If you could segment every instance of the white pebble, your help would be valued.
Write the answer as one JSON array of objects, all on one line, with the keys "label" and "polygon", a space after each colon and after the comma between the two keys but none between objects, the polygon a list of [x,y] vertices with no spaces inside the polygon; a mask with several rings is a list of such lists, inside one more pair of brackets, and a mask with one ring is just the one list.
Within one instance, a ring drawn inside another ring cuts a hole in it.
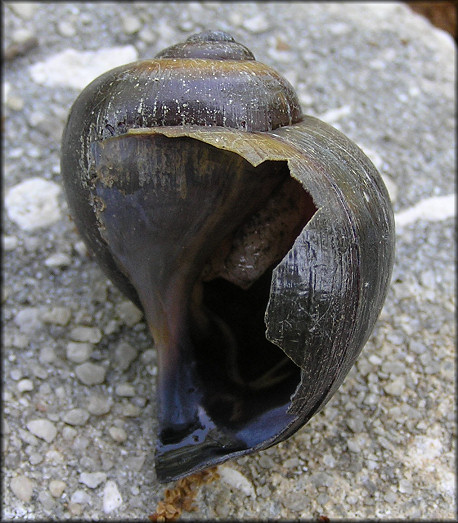
[{"label": "white pebble", "polygon": [[399,486],[398,488],[401,493],[412,494],[413,490],[413,487],[411,482],[406,479],[401,479],[399,482]]},{"label": "white pebble", "polygon": [[13,187],[7,192],[5,200],[5,205],[9,218],[24,230],[31,231],[42,227],[46,227],[56,222],[61,216],[58,200],[58,196],[61,191],[60,186],[53,182],[37,177],[33,177],[22,182]]},{"label": "white pebble", "polygon": [[85,472],[80,474],[79,481],[87,486],[92,489],[96,488],[98,486],[103,482],[106,481],[107,475],[103,472],[85,473]]},{"label": "white pebble", "polygon": [[247,496],[255,497],[255,490],[251,482],[242,474],[238,471],[227,466],[223,466],[218,468],[218,472],[220,476],[222,481],[232,487],[243,492]]},{"label": "white pebble", "polygon": [[385,392],[391,395],[395,396],[399,396],[404,392],[405,386],[405,380],[403,376],[398,376],[393,380],[386,385],[384,387]]},{"label": "white pebble", "polygon": [[109,433],[113,440],[117,442],[123,442],[127,439],[127,435],[124,429],[117,427],[110,427],[109,429]]},{"label": "white pebble", "polygon": [[390,200],[394,203],[397,199],[399,190],[397,185],[395,183],[389,176],[382,174],[382,179],[389,194]]},{"label": "white pebble", "polygon": [[134,405],[131,403],[125,403],[122,410],[122,414],[127,417],[136,417],[140,415],[141,410],[138,406]]},{"label": "white pebble", "polygon": [[103,508],[105,513],[109,513],[120,507],[122,503],[122,498],[120,494],[116,482],[109,480],[106,484],[104,488],[103,501]]},{"label": "white pebble", "polygon": [[243,21],[243,27],[249,31],[253,33],[259,33],[265,31],[269,28],[269,24],[267,18],[263,14],[259,14],[253,17],[248,18]]},{"label": "white pebble", "polygon": [[36,465],[42,462],[43,460],[43,456],[41,453],[35,452],[29,456],[29,461],[31,465]]},{"label": "white pebble", "polygon": [[25,28],[20,28],[16,30],[15,30],[12,35],[12,41],[16,44],[23,44],[33,38],[34,38],[34,34],[29,29]]},{"label": "white pebble", "polygon": [[64,481],[58,480],[51,480],[49,484],[49,490],[52,496],[58,498],[59,496],[60,498],[63,493],[66,487],[66,483]]},{"label": "white pebble", "polygon": [[449,194],[451,195],[437,196],[425,199],[419,202],[415,205],[398,213],[395,214],[395,219],[396,227],[402,227],[418,220],[437,221],[444,220],[455,216],[455,208],[456,194]]},{"label": "white pebble", "polygon": [[50,496],[49,492],[45,491],[40,491],[38,495],[38,500],[46,511],[50,511],[54,508],[55,504],[55,503],[54,499]]},{"label": "white pebble", "polygon": [[31,334],[42,326],[42,322],[40,320],[40,310],[37,308],[30,307],[23,309],[16,314],[14,321],[21,331],[27,334]]},{"label": "white pebble", "polygon": [[75,372],[80,381],[86,385],[100,384],[104,382],[106,373],[106,368],[100,365],[95,364],[88,362],[86,362],[79,365],[75,368]]},{"label": "white pebble", "polygon": [[71,263],[71,257],[64,253],[55,253],[46,259],[44,263],[48,267],[65,267],[70,265]]},{"label": "white pebble", "polygon": [[77,432],[74,428],[67,426],[63,428],[62,435],[63,439],[68,441],[73,439],[76,437],[77,433]]},{"label": "white pebble", "polygon": [[126,467],[129,471],[130,470],[137,472],[140,472],[144,464],[146,456],[143,454],[136,456],[131,456],[125,461]]},{"label": "white pebble", "polygon": [[110,411],[111,407],[111,401],[109,398],[102,396],[94,396],[90,398],[88,406],[88,411],[93,415],[97,415],[97,416],[106,414]]},{"label": "white pebble", "polygon": [[352,113],[352,109],[350,105],[346,105],[340,107],[328,110],[327,112],[320,115],[320,119],[324,121],[329,124],[333,124],[342,118]]},{"label": "white pebble", "polygon": [[40,363],[45,364],[54,362],[56,359],[56,354],[54,348],[49,346],[44,346],[40,351],[39,355],[39,359]]},{"label": "white pebble", "polygon": [[15,14],[24,20],[30,20],[35,13],[37,9],[39,4],[36,2],[11,2],[7,5]]},{"label": "white pebble", "polygon": [[10,109],[14,111],[21,111],[24,107],[25,104],[23,99],[18,96],[16,96],[12,95],[7,98],[6,102],[6,106]]},{"label": "white pebble", "polygon": [[64,455],[60,452],[56,450],[52,449],[51,449],[46,452],[46,459],[48,462],[61,463],[64,461]]},{"label": "white pebble", "polygon": [[74,248],[77,253],[82,257],[86,257],[88,253],[87,247],[83,241],[79,241],[74,244]]},{"label": "white pebble", "polygon": [[128,15],[123,18],[122,23],[123,29],[125,33],[129,35],[133,34],[137,32],[141,29],[142,25],[141,21],[137,17]]},{"label": "white pebble", "polygon": [[90,327],[80,326],[73,329],[70,333],[70,338],[75,341],[83,342],[98,343],[102,337],[102,333],[100,329],[96,327]]},{"label": "white pebble", "polygon": [[136,392],[134,386],[128,383],[124,383],[116,386],[115,392],[118,396],[127,397],[134,397]]},{"label": "white pebble", "polygon": [[74,342],[69,342],[66,349],[66,355],[67,359],[76,363],[81,363],[87,360],[90,356],[93,351],[93,347],[90,343]]},{"label": "white pebble", "polygon": [[68,424],[73,426],[80,425],[84,425],[87,421],[89,417],[89,413],[84,409],[79,408],[75,408],[66,412],[63,416],[63,421]]},{"label": "white pebble", "polygon": [[15,249],[18,245],[18,241],[17,237],[13,236],[3,236],[3,249],[6,251],[11,251]]},{"label": "white pebble", "polygon": [[17,368],[13,368],[10,373],[10,377],[15,381],[16,381],[20,380],[23,376],[22,370]]},{"label": "white pebble", "polygon": [[93,80],[108,70],[127,63],[135,61],[138,56],[137,51],[133,45],[108,48],[103,48],[96,51],[80,51],[73,49],[67,49],[49,57],[44,61],[33,64],[30,68],[30,73],[33,81],[38,84],[50,87],[70,87],[77,90],[81,90]]},{"label": "white pebble", "polygon": [[131,363],[136,359],[137,355],[137,349],[125,342],[120,342],[115,348],[114,352],[114,356],[112,362],[112,366],[117,370],[123,371],[128,369]]},{"label": "white pebble", "polygon": [[32,391],[34,387],[32,380],[28,379],[23,379],[21,380],[20,380],[17,386],[19,392],[25,392]]},{"label": "white pebble", "polygon": [[57,29],[60,35],[64,37],[71,37],[75,35],[76,34],[76,30],[74,26],[69,22],[65,20],[60,20],[57,26]]},{"label": "white pebble", "polygon": [[73,516],[80,516],[82,512],[82,506],[78,503],[74,503],[70,502],[68,506],[69,510]]},{"label": "white pebble", "polygon": [[124,301],[116,306],[116,311],[122,321],[130,327],[134,326],[137,323],[143,318],[143,314],[132,302],[128,301]]},{"label": "white pebble", "polygon": [[139,36],[140,40],[148,44],[150,44],[154,43],[156,39],[156,35],[152,32],[150,28],[146,27],[145,27],[139,32]]},{"label": "white pebble", "polygon": [[42,320],[47,323],[59,325],[63,326],[67,325],[71,317],[71,310],[65,307],[54,307],[42,314]]},{"label": "white pebble", "polygon": [[72,494],[71,499],[71,503],[78,504],[89,504],[91,500],[90,496],[85,491],[80,489],[81,490],[77,490]]},{"label": "white pebble", "polygon": [[24,502],[29,502],[32,498],[34,483],[24,475],[20,475],[12,479],[10,485],[12,491],[18,499]]}]

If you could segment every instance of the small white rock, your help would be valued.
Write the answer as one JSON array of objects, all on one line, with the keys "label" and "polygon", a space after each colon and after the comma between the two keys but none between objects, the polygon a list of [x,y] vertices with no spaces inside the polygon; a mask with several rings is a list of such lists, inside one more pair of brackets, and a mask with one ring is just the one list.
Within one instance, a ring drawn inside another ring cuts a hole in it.
[{"label": "small white rock", "polygon": [[66,357],[71,361],[77,363],[82,363],[88,359],[93,351],[93,347],[90,343],[74,342],[69,342],[66,349]]},{"label": "small white rock", "polygon": [[48,226],[54,223],[60,218],[61,214],[58,201],[58,196],[61,190],[60,186],[53,182],[37,177],[33,177],[22,182],[13,187],[7,192],[5,200],[5,205],[9,218],[24,230],[29,231]]},{"label": "small white rock", "polygon": [[404,376],[398,376],[393,380],[386,385],[384,387],[385,392],[393,396],[399,396],[404,392],[405,386],[405,380]]},{"label": "small white rock", "polygon": [[16,44],[23,44],[34,37],[34,33],[28,29],[26,28],[20,28],[16,30],[15,30],[12,35],[12,41]]},{"label": "small white rock", "polygon": [[382,178],[388,192],[391,200],[393,203],[397,200],[398,192],[399,191],[398,187],[395,183],[389,176],[382,174]]},{"label": "small white rock", "polygon": [[18,96],[9,96],[6,101],[6,106],[10,109],[14,111],[21,111],[24,107],[25,104],[23,99]]},{"label": "small white rock", "polygon": [[269,29],[269,22],[263,14],[259,14],[253,17],[248,18],[243,21],[243,27],[249,31],[253,33],[260,33],[265,31]]},{"label": "small white rock", "polygon": [[54,348],[50,346],[45,346],[40,349],[39,358],[40,363],[45,364],[54,362],[56,359],[56,354]]},{"label": "small white rock", "polygon": [[79,481],[87,486],[92,489],[96,488],[98,486],[103,482],[106,481],[107,476],[105,472],[101,472],[87,473],[85,472],[80,474]]},{"label": "small white rock", "polygon": [[437,221],[444,220],[455,216],[456,198],[456,194],[451,194],[447,195],[430,197],[419,202],[413,206],[395,214],[395,222],[397,227],[402,227],[418,220]]},{"label": "small white rock", "polygon": [[19,381],[23,376],[22,370],[18,368],[13,368],[10,372],[10,377],[15,381]]},{"label": "small white rock", "polygon": [[19,381],[17,387],[19,392],[25,392],[32,391],[34,387],[32,380],[28,379],[23,379]]},{"label": "small white rock", "polygon": [[75,408],[68,411],[63,415],[63,421],[68,424],[73,426],[82,425],[86,423],[89,418],[89,413],[84,409],[79,408]]},{"label": "small white rock", "polygon": [[24,20],[30,20],[35,13],[37,9],[39,4],[36,2],[9,2],[8,7],[18,16]]},{"label": "small white rock", "polygon": [[58,480],[51,480],[49,484],[49,491],[52,496],[56,498],[61,497],[66,487],[66,483],[64,481]]},{"label": "small white rock", "polygon": [[134,397],[136,393],[134,386],[128,383],[124,383],[116,386],[115,392],[118,396],[127,397]]},{"label": "small white rock", "polygon": [[136,359],[138,352],[136,349],[127,343],[121,341],[115,348],[114,352],[114,356],[112,362],[112,366],[117,370],[123,371],[128,369],[131,363]]},{"label": "small white rock", "polygon": [[10,484],[10,488],[17,498],[24,502],[28,502],[32,499],[34,484],[30,479],[23,475],[19,475],[12,479]]},{"label": "small white rock", "polygon": [[71,497],[71,503],[78,504],[90,504],[91,499],[88,493],[81,489],[79,489],[74,492]]},{"label": "small white rock", "polygon": [[70,265],[71,263],[71,259],[67,254],[63,253],[55,253],[46,259],[44,263],[48,267],[65,267]]},{"label": "small white rock", "polygon": [[46,511],[50,511],[54,508],[55,504],[55,501],[47,491],[43,490],[41,491],[40,491],[37,497],[42,506]]},{"label": "small white rock", "polygon": [[144,27],[139,33],[138,37],[139,36],[140,40],[148,44],[150,44],[154,43],[156,39],[156,35],[153,33],[149,27]]},{"label": "small white rock", "polygon": [[238,471],[227,466],[223,466],[218,468],[218,472],[220,476],[222,481],[234,488],[243,492],[247,496],[255,497],[255,491],[254,487],[250,481],[242,474]]},{"label": "small white rock", "polygon": [[352,109],[350,105],[343,106],[328,110],[327,112],[320,115],[320,119],[331,125],[335,123],[343,117],[344,117],[352,113]]},{"label": "small white rock", "polygon": [[57,307],[52,308],[44,313],[43,313],[41,317],[44,322],[63,326],[67,325],[70,320],[71,316],[71,310],[65,307]]},{"label": "small white rock", "polygon": [[71,37],[75,35],[76,34],[76,30],[73,24],[72,25],[69,21],[63,20],[62,20],[58,22],[57,29],[60,35],[64,37]]},{"label": "small white rock", "polygon": [[110,480],[106,484],[104,488],[103,501],[103,508],[105,513],[109,513],[120,507],[122,503],[122,498],[120,494],[117,486],[114,481]]},{"label": "small white rock", "polygon": [[109,433],[113,440],[117,442],[123,442],[127,439],[127,435],[124,429],[117,427],[110,427],[109,429]]},{"label": "small white rock", "polygon": [[13,236],[3,236],[3,249],[6,251],[11,251],[15,249],[18,245],[18,241],[17,237]]},{"label": "small white rock", "polygon": [[88,411],[93,415],[99,416],[106,414],[110,411],[111,407],[111,401],[108,397],[100,396],[92,396],[89,401],[88,407]]},{"label": "small white rock", "polygon": [[141,410],[138,406],[128,402],[123,404],[122,411],[122,415],[128,417],[136,417],[140,415]]},{"label": "small white rock", "polygon": [[80,326],[73,329],[70,333],[70,338],[75,341],[83,342],[98,343],[102,338],[102,333],[100,329],[96,327],[90,327]]},{"label": "small white rock", "polygon": [[71,501],[68,505],[69,510],[72,515],[75,516],[80,516],[82,513],[83,508],[82,508],[81,504],[77,503],[72,503]]},{"label": "small white rock", "polygon": [[49,57],[42,62],[38,62],[32,65],[29,70],[33,81],[40,85],[45,85],[51,87],[70,87],[77,90],[81,90],[93,80],[108,70],[127,63],[135,61],[138,56],[137,51],[133,45],[106,48],[102,48],[96,51],[80,51],[73,49],[67,49]]},{"label": "small white rock", "polygon": [[62,435],[63,439],[68,441],[73,439],[76,437],[77,433],[77,431],[71,427],[67,426],[63,428]]},{"label": "small white rock", "polygon": [[140,30],[142,26],[142,24],[139,18],[138,18],[134,16],[128,15],[123,18],[122,23],[123,29],[125,33],[129,35],[134,34]]},{"label": "small white rock", "polygon": [[143,318],[143,314],[132,302],[128,301],[124,301],[116,306],[116,311],[122,321],[130,327],[134,326],[137,323]]},{"label": "small white rock", "polygon": [[21,331],[27,334],[31,334],[42,326],[40,311],[39,308],[29,307],[23,309],[16,314],[14,321]]},{"label": "small white rock", "polygon": [[106,373],[106,368],[100,365],[94,364],[89,362],[85,362],[75,367],[75,372],[79,380],[86,385],[91,385],[100,384],[104,382]]},{"label": "small white rock", "polygon": [[86,257],[88,253],[88,250],[84,242],[83,241],[79,241],[74,244],[74,248],[77,253],[82,257]]},{"label": "small white rock", "polygon": [[143,454],[135,456],[131,456],[125,461],[126,469],[131,470],[136,472],[140,472],[144,464],[146,456]]}]

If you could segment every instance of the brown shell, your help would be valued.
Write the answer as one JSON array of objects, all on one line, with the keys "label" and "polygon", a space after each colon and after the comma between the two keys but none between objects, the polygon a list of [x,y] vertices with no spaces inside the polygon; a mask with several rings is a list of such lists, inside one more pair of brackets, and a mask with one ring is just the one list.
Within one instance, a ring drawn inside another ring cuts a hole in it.
[{"label": "brown shell", "polygon": [[[73,105],[62,143],[62,171],[70,207],[83,237],[107,274],[125,294],[143,308],[158,351],[158,437],[156,469],[160,481],[175,479],[235,457],[274,445],[292,435],[323,407],[342,382],[370,335],[384,302],[392,270],[394,250],[393,215],[388,195],[377,171],[360,149],[340,132],[317,119],[301,115],[297,99],[289,84],[267,67],[255,61],[226,34],[208,33],[165,51],[155,60],[131,64],[107,73],[88,86]],[[233,49],[225,54],[221,50],[226,43]],[[207,58],[192,58],[194,52]]]}]

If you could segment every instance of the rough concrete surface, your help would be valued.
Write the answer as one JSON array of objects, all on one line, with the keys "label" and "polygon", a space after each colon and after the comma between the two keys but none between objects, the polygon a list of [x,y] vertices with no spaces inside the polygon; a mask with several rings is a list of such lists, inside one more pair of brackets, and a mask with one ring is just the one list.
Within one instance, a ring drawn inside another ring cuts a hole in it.
[{"label": "rough concrete surface", "polygon": [[396,264],[386,304],[375,329],[352,371],[329,404],[292,438],[273,448],[221,465],[221,478],[199,489],[196,512],[182,514],[182,519],[267,519],[368,518],[451,519],[455,518],[454,285],[454,92],[455,44],[451,37],[398,3],[23,3],[3,2],[4,46],[7,51],[3,80],[3,400],[2,519],[147,519],[163,496],[164,486],[157,483],[154,468],[156,355],[142,315],[113,287],[86,251],[69,217],[59,169],[60,136],[70,107],[82,87],[97,75],[118,64],[145,57],[208,27],[227,31],[253,51],[257,59],[276,68],[296,87],[305,112],[335,125],[363,148],[380,170],[392,197],[397,222]]}]

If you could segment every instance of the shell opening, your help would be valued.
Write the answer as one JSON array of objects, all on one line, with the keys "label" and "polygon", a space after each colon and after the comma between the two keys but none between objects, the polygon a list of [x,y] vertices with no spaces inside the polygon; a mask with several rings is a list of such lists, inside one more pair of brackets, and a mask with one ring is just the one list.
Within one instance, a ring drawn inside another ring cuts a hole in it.
[{"label": "shell opening", "polygon": [[94,144],[92,166],[96,197],[102,204],[96,210],[100,233],[107,243],[120,271],[127,276],[138,294],[158,352],[158,382],[157,386],[159,430],[156,471],[161,481],[174,479],[238,455],[269,446],[296,419],[287,410],[300,379],[300,370],[277,346],[266,340],[264,316],[269,298],[272,272],[289,250],[316,210],[311,197],[290,174],[286,161],[266,161],[255,167],[237,154],[188,137],[170,138],[160,135],[125,135]]}]

